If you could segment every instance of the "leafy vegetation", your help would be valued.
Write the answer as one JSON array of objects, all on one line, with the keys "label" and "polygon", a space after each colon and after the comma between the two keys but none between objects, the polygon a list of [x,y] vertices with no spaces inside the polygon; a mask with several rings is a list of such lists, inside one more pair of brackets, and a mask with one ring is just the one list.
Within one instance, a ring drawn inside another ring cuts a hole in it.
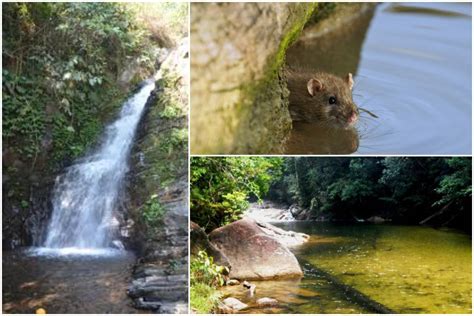
[{"label": "leafy vegetation", "polygon": [[202,283],[198,283],[190,286],[190,303],[191,307],[196,313],[203,314],[209,314],[213,312],[217,306],[222,295],[215,288]]},{"label": "leafy vegetation", "polygon": [[242,213],[248,206],[249,198],[265,198],[290,205],[295,203],[306,209],[310,209],[314,218],[351,221],[376,216],[389,218],[398,223],[413,224],[425,224],[457,227],[470,231],[471,215],[471,177],[472,167],[470,158],[456,157],[451,158],[425,157],[347,158],[299,157],[287,158],[242,157],[238,158],[191,158],[191,219],[209,230],[240,218]]},{"label": "leafy vegetation", "polygon": [[164,207],[160,203],[157,195],[152,195],[149,200],[145,203],[142,213],[145,222],[149,228],[156,227],[162,219],[162,218],[166,211]]},{"label": "leafy vegetation", "polygon": [[278,178],[281,174],[282,158],[246,157],[218,157],[214,158],[204,157],[191,157],[191,219],[208,231],[241,218],[242,213],[248,206],[248,198],[261,199],[268,191],[272,180]]},{"label": "leafy vegetation", "polygon": [[350,220],[357,218],[365,218],[375,215],[384,216],[400,223],[419,223],[434,214],[426,223],[436,225],[450,225],[470,230],[470,200],[472,195],[471,180],[471,159],[459,157],[447,158],[398,157],[376,158],[315,158],[301,157],[299,158],[289,158],[285,160],[283,177],[272,186],[269,197],[288,204],[296,203],[305,208],[311,209],[314,215],[328,218]]},{"label": "leafy vegetation", "polygon": [[190,267],[191,277],[190,287],[191,299],[191,306],[197,313],[211,313],[216,307],[221,297],[216,287],[224,285],[224,274],[226,271],[226,267],[221,266],[214,264],[212,257],[208,256],[205,251],[200,251],[197,256],[194,256],[191,261]]},{"label": "leafy vegetation", "polygon": [[[121,102],[126,93],[117,86],[116,79],[132,57],[150,53],[151,48],[145,30],[141,29],[132,14],[122,5],[114,3],[4,3],[3,8],[3,52],[4,66],[2,86],[4,110],[3,121],[4,140],[10,150],[33,161],[41,150],[50,150],[55,162],[74,158],[83,153],[96,139],[106,115],[114,110]],[[141,66],[149,70],[153,66],[150,62]]]}]

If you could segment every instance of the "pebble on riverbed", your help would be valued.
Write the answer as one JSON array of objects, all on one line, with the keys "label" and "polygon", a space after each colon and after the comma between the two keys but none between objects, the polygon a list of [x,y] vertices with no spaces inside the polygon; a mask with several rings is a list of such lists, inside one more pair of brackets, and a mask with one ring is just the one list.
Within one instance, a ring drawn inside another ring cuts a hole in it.
[{"label": "pebble on riverbed", "polygon": [[226,285],[230,286],[239,285],[240,283],[241,282],[235,279],[231,279],[227,281],[226,284]]},{"label": "pebble on riverbed", "polygon": [[219,303],[219,312],[222,313],[232,313],[238,311],[239,311],[248,307],[248,305],[235,298],[231,297],[227,297],[229,298],[224,299],[220,305]]}]

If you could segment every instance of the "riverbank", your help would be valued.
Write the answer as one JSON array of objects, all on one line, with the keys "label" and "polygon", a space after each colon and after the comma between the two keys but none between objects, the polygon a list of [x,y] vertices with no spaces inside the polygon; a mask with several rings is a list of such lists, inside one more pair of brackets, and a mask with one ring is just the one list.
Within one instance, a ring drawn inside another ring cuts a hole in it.
[{"label": "riverbank", "polygon": [[[302,267],[304,274],[303,278],[280,280],[250,281],[256,286],[254,295],[250,295],[249,290],[240,284],[235,284],[218,288],[220,301],[230,297],[237,299],[246,305],[239,313],[383,313],[390,311],[397,313],[471,313],[471,241],[468,235],[452,231],[437,230],[427,227],[402,226],[389,224],[379,225],[362,223],[358,224],[346,224],[300,221],[292,222],[278,222],[276,225],[287,230],[306,233],[311,236],[308,243],[292,248]],[[259,304],[258,300],[265,297],[277,300],[269,305]]]}]

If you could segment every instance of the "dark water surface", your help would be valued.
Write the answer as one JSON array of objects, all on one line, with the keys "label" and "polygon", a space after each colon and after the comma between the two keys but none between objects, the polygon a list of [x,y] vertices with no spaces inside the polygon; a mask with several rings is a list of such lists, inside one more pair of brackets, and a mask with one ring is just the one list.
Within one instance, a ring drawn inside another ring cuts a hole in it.
[{"label": "dark water surface", "polygon": [[[453,231],[443,231],[425,227],[385,225],[339,225],[328,223],[306,222],[278,222],[277,226],[290,230],[311,234],[310,242],[293,250],[302,264],[305,274],[302,280],[256,282],[256,298],[249,298],[240,286],[226,287],[225,293],[238,298],[251,305],[249,313],[270,313],[274,312],[295,313],[368,313],[372,312],[368,307],[352,301],[341,290],[312,271],[310,265],[323,270],[373,300],[398,313],[472,313],[472,256],[470,236]],[[257,308],[254,300],[265,296],[277,299],[281,304],[275,308]]]},{"label": "dark water surface", "polygon": [[298,43],[288,51],[287,62],[290,67],[299,67],[330,72],[341,76],[349,72],[355,74],[354,100],[358,105],[371,111],[380,118],[375,118],[363,113],[357,127],[358,142],[354,139],[355,131],[341,135],[335,131],[322,133],[317,128],[296,124],[287,147],[287,153],[298,154],[356,153],[361,154],[471,154],[471,117],[472,113],[471,100],[472,81],[471,76],[471,3],[382,3],[376,7],[375,12],[369,10],[341,28],[322,35],[312,36],[310,28]]},{"label": "dark water surface", "polygon": [[4,313],[34,313],[36,309],[43,308],[49,313],[139,313],[131,305],[132,301],[126,294],[127,286],[129,285],[132,265],[136,259],[131,253],[124,253],[120,255],[100,256],[31,256],[22,251],[4,252],[2,261],[3,275],[3,299],[2,308]]}]

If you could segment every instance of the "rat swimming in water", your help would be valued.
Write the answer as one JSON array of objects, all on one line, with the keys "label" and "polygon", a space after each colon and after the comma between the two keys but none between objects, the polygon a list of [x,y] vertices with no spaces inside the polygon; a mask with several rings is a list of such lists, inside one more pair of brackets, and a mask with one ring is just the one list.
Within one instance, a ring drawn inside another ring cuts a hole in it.
[{"label": "rat swimming in water", "polygon": [[331,126],[343,128],[349,128],[355,125],[359,118],[359,110],[366,111],[369,115],[376,116],[363,109],[357,107],[352,98],[352,90],[354,83],[351,72],[343,78],[338,77],[331,74],[320,72],[310,74],[300,71],[287,71],[288,83],[288,88],[290,91],[289,104],[289,110],[293,121],[315,122],[320,123],[326,123]]}]

